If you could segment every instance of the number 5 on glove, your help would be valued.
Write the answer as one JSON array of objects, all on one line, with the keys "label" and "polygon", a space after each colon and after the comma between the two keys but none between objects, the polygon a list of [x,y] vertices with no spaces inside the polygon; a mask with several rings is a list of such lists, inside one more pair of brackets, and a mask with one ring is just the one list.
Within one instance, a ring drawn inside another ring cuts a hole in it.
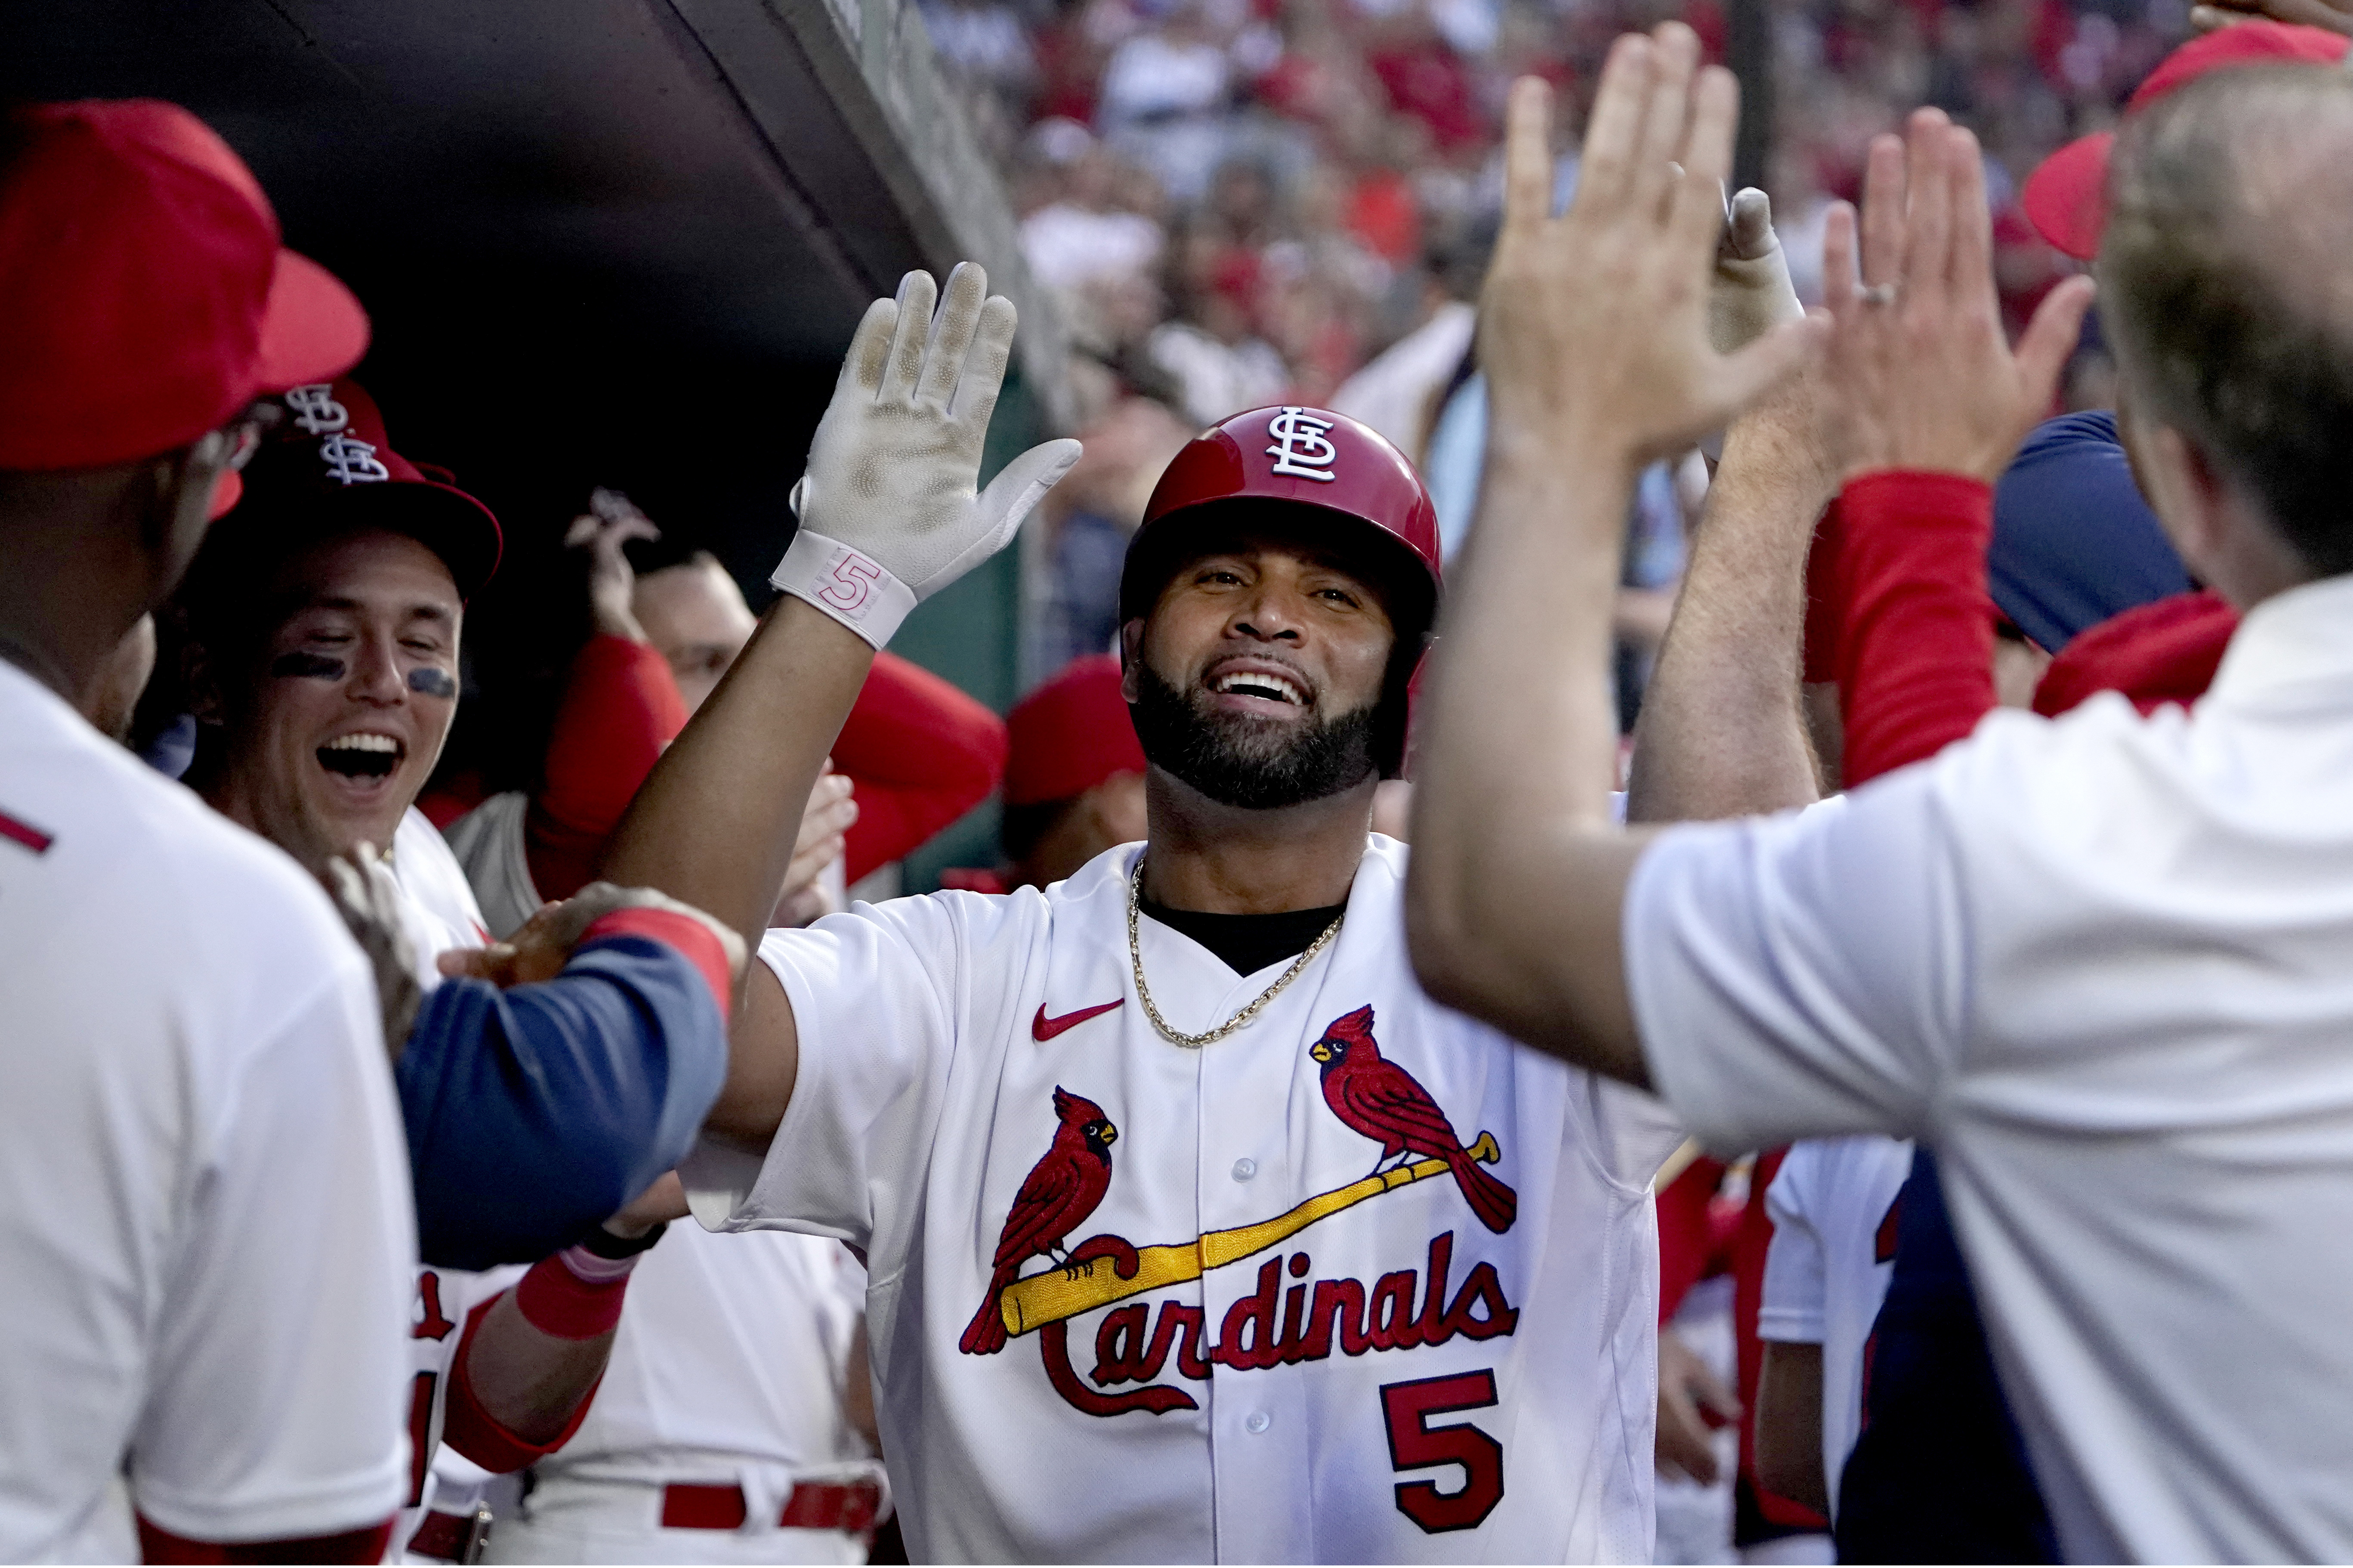
[{"label": "number 5 on glove", "polygon": [[987,295],[985,270],[965,262],[955,269],[934,313],[935,287],[928,273],[909,272],[895,300],[875,300],[860,324],[792,500],[801,527],[771,579],[773,585],[825,611],[879,649],[919,602],[949,584],[1010,541],[1029,511],[1082,454],[1078,441],[1048,441],[1013,459],[984,491],[975,493],[987,426],[1009,362],[1017,315],[1009,300]]}]

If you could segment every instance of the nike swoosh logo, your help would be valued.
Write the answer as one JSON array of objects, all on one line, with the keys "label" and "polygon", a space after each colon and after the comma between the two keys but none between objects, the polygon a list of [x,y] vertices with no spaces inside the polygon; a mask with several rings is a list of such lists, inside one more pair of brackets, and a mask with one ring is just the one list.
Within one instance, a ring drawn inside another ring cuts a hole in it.
[{"label": "nike swoosh logo", "polygon": [[1032,1030],[1034,1038],[1040,1042],[1048,1041],[1081,1023],[1115,1009],[1124,1005],[1124,997],[1107,1003],[1077,1010],[1050,1019],[1041,1003],[1033,1022]]}]

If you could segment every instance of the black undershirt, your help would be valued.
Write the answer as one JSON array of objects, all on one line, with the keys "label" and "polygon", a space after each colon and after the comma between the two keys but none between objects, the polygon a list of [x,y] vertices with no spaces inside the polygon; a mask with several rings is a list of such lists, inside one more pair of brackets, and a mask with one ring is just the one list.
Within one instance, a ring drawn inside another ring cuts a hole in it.
[{"label": "black undershirt", "polygon": [[1327,908],[1262,914],[1225,914],[1174,910],[1146,900],[1140,901],[1141,913],[1190,939],[1215,954],[1239,975],[1247,975],[1303,952],[1345,911],[1345,904]]}]

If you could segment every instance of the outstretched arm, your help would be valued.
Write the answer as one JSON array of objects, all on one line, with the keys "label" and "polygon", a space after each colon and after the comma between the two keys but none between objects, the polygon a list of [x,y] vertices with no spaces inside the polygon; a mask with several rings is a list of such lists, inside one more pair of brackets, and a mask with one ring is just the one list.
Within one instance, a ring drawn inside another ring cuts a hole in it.
[{"label": "outstretched arm", "polygon": [[[1835,486],[1814,436],[1815,392],[1802,377],[1779,388],[1731,426],[1659,661],[1642,697],[1628,799],[1629,821],[1670,821],[1728,816],[1770,805],[1799,805],[1815,798],[1818,773],[1799,706],[1799,628],[1803,618],[1808,540]],[[1733,353],[1777,324],[1803,318],[1764,192],[1746,188],[1734,196],[1718,246],[1709,300],[1709,336],[1717,353]]]},{"label": "outstretched arm", "polygon": [[1737,96],[1727,71],[1697,68],[1697,38],[1672,22],[1614,46],[1588,128],[1577,194],[1567,216],[1549,219],[1548,89],[1534,79],[1514,84],[1509,114],[1505,223],[1482,302],[1481,353],[1492,395],[1489,448],[1476,526],[1445,618],[1415,810],[1408,931],[1419,976],[1435,996],[1571,1061],[1641,1083],[1647,1079],[1621,967],[1620,906],[1642,840],[1612,829],[1607,806],[1617,742],[1607,691],[1609,609],[1619,574],[1623,510],[1639,467],[1719,426],[1798,365],[1815,334],[1810,323],[1786,325],[1729,357],[1711,348],[1704,323]]},{"label": "outstretched arm", "polygon": [[1800,702],[1808,552],[1816,521],[1834,493],[1835,481],[1815,437],[1817,395],[1810,376],[1788,382],[1730,427],[1680,599],[1638,721],[1627,812],[1630,822],[1659,822],[1714,818],[1807,805],[1818,796],[1820,781]]},{"label": "outstretched arm", "polygon": [[[797,494],[802,526],[772,581],[785,593],[717,689],[654,769],[607,851],[604,873],[664,890],[714,913],[758,946],[786,877],[810,790],[881,646],[915,604],[995,552],[1079,454],[1076,441],[1050,442],[1014,459],[983,493],[975,493],[986,431],[1010,355],[1016,314],[1008,300],[987,296],[986,273],[968,263],[955,268],[935,316],[929,275],[909,273],[896,300],[876,300],[861,321]],[[755,964],[735,1025],[728,1079],[708,1126],[739,1140],[764,1146],[786,1106],[797,1070],[798,1041],[788,1002],[766,965]]]}]

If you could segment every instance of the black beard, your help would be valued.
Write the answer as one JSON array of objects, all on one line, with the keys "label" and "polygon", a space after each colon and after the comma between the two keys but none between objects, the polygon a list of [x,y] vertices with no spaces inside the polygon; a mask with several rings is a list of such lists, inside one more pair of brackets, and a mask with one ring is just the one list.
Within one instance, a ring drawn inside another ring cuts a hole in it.
[{"label": "black beard", "polygon": [[1372,753],[1377,704],[1301,726],[1228,712],[1210,707],[1207,692],[1185,695],[1138,659],[1139,697],[1130,707],[1134,727],[1146,759],[1216,802],[1244,810],[1280,809],[1334,795],[1378,773]]}]

